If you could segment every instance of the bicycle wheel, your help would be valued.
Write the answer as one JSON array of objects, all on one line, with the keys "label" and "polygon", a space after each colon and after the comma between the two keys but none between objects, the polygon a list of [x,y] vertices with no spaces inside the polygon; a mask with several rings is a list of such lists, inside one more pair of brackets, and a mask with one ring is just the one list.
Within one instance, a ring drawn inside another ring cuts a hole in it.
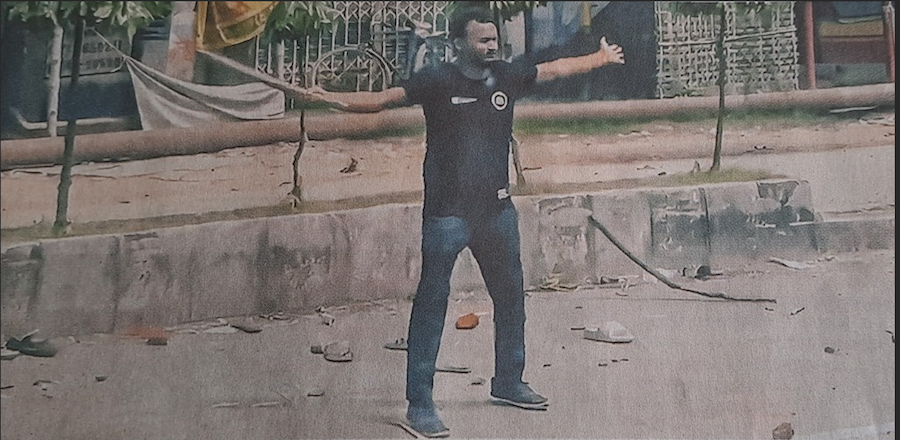
[{"label": "bicycle wheel", "polygon": [[365,91],[382,91],[390,86],[390,68],[376,56],[358,48],[352,47],[342,47],[323,54],[313,65],[311,71],[312,86],[319,86],[326,90],[336,92]]}]

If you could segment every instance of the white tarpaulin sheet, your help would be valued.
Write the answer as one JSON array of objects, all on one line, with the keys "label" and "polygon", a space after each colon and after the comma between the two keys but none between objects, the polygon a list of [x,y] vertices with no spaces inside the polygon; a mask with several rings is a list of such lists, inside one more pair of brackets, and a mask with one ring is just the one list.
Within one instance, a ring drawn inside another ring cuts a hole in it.
[{"label": "white tarpaulin sheet", "polygon": [[143,64],[131,57],[125,57],[126,64],[130,72],[143,130],[179,127],[190,127],[220,121],[258,120],[283,118],[285,111],[285,101],[283,92],[259,82],[230,86],[215,86],[196,84],[170,77]]}]

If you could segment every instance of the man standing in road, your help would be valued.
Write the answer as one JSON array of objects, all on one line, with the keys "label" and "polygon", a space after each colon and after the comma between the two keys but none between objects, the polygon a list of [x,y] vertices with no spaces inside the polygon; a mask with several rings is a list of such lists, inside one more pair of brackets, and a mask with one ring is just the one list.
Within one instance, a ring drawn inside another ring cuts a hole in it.
[{"label": "man standing in road", "polygon": [[495,341],[495,372],[491,382],[492,401],[527,409],[545,410],[550,403],[521,380],[525,365],[525,306],[517,212],[509,196],[508,162],[515,101],[527,93],[534,84],[590,71],[608,64],[624,64],[623,49],[602,39],[600,50],[588,55],[554,60],[536,65],[524,60],[510,63],[499,59],[498,31],[488,10],[466,6],[450,19],[449,36],[454,46],[456,58],[453,62],[427,68],[415,74],[401,86],[378,92],[337,93],[318,91],[321,99],[343,110],[353,112],[375,112],[396,106],[421,104],[425,115],[427,144],[423,172],[425,188],[422,230],[422,270],[409,321],[406,389],[408,427],[427,437],[446,437],[450,432],[438,416],[433,400],[433,381],[449,297],[451,275],[458,255],[467,245],[477,261],[494,307]]}]

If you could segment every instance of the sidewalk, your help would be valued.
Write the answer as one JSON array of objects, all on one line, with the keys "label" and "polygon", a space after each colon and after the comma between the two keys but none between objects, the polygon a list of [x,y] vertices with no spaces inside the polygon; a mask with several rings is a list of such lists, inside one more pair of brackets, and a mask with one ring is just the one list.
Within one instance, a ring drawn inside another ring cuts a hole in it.
[{"label": "sidewalk", "polygon": [[[453,292],[439,363],[471,367],[470,374],[437,373],[435,400],[454,438],[504,438],[767,439],[781,422],[791,422],[797,439],[895,439],[895,353],[892,341],[895,319],[894,250],[839,254],[813,262],[814,268],[799,271],[764,261],[725,269],[725,277],[704,282],[679,280],[689,286],[745,297],[773,297],[778,304],[719,302],[668,289],[661,284],[639,284],[623,292],[610,289],[531,293],[527,301],[528,364],[524,378],[552,400],[548,412],[530,412],[488,404],[489,385],[471,385],[475,378],[491,379],[493,364],[491,306],[485,291]],[[409,438],[403,431],[387,422],[403,413],[404,353],[382,349],[383,344],[405,335],[410,305],[409,301],[379,301],[332,311],[336,323],[326,327],[315,314],[282,321],[254,320],[266,326],[260,334],[188,334],[185,329],[204,330],[203,322],[178,327],[165,347],[147,346],[143,340],[111,335],[90,335],[53,341],[63,347],[55,358],[21,357],[2,363],[1,438],[186,439]],[[607,320],[618,320],[637,337],[622,346],[586,340],[571,326],[596,325]],[[309,352],[309,345],[349,339],[355,357],[351,363],[331,363]],[[456,330],[452,325],[457,315],[481,312],[481,324],[473,330]],[[33,383],[51,380],[44,392]],[[306,395],[312,389],[324,392],[319,398]]]}]

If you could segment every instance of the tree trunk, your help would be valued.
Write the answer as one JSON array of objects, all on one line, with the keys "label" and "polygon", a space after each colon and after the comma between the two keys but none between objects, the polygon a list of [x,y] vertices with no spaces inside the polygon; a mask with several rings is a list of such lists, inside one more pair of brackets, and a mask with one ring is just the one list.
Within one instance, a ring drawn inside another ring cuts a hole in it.
[{"label": "tree trunk", "polygon": [[293,187],[288,195],[293,196],[292,203],[292,207],[297,208],[302,201],[302,177],[299,170],[300,164],[300,159],[303,151],[309,141],[305,119],[305,110],[301,110],[300,116],[301,138],[298,144],[298,147],[294,155],[292,164],[293,178],[292,177]]},{"label": "tree trunk", "polygon": [[713,162],[710,171],[719,171],[721,163],[721,156],[723,137],[725,109],[725,87],[727,80],[727,60],[725,54],[724,42],[726,30],[726,12],[723,5],[720,10],[720,24],[716,44],[716,51],[718,66],[718,84],[719,100],[717,120],[715,144]]},{"label": "tree trunk", "polygon": [[[64,234],[68,225],[68,214],[69,191],[71,184],[71,175],[73,164],[75,138],[77,123],[77,106],[73,105],[73,110],[68,118],[63,155],[62,167],[58,192],[56,216],[53,228],[53,233],[58,236]],[[76,16],[71,76],[70,82],[67,92],[67,99],[68,103],[74,103],[80,72],[80,64],[84,33],[84,17]]]},{"label": "tree trunk", "polygon": [[[58,17],[53,26],[53,35],[51,40],[48,60],[49,66],[47,110],[47,126],[48,134],[51,138],[57,136],[59,101],[59,96],[61,76],[62,50],[64,31]],[[53,2],[52,8],[58,13],[58,2]]]}]

